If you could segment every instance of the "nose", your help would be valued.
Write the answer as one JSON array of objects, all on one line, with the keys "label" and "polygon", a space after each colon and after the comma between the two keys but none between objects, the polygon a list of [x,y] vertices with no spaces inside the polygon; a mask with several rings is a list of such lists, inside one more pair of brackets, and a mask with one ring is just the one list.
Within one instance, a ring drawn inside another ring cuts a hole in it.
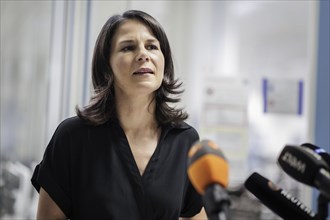
[{"label": "nose", "polygon": [[149,61],[150,58],[149,57],[148,53],[146,49],[142,48],[141,50],[140,48],[138,55],[137,53],[137,57],[136,60],[141,62],[142,61]]}]

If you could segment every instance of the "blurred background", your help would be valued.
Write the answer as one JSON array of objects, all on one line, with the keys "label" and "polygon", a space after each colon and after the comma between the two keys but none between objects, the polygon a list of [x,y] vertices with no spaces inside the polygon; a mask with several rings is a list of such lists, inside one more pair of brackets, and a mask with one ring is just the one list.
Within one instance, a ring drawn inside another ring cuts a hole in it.
[{"label": "blurred background", "polygon": [[45,148],[60,121],[75,114],[74,107],[87,105],[92,90],[90,72],[93,49],[99,30],[110,16],[131,9],[143,10],[156,18],[163,26],[168,36],[173,53],[176,75],[183,83],[185,90],[181,105],[191,114],[188,122],[198,130],[202,139],[208,138],[217,142],[229,160],[230,166],[230,190],[234,192],[232,210],[233,220],[249,216],[253,219],[277,219],[278,217],[257,201],[253,196],[241,191],[245,179],[254,171],[259,172],[298,198],[316,212],[317,191],[292,179],[282,171],[276,163],[278,155],[286,144],[299,145],[306,142],[313,143],[329,151],[329,59],[329,1],[130,1],[73,1],[20,1],[0,0],[1,12],[1,118],[0,175],[0,219],[35,219],[37,193],[32,187],[30,180],[34,166],[41,161]]}]

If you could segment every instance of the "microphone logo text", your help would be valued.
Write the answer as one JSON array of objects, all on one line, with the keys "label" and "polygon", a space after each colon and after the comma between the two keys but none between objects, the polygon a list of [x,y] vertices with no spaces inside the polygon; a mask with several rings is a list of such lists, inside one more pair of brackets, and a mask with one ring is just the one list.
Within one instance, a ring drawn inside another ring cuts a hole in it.
[{"label": "microphone logo text", "polygon": [[294,204],[307,214],[311,217],[315,217],[315,213],[310,209],[302,203],[297,199],[286,192],[287,191],[281,190],[280,193],[281,194],[284,196]]},{"label": "microphone logo text", "polygon": [[286,152],[282,157],[282,161],[286,162],[287,163],[292,167],[295,168],[295,169],[303,174],[305,172],[306,164],[301,161],[291,154],[292,153]]}]

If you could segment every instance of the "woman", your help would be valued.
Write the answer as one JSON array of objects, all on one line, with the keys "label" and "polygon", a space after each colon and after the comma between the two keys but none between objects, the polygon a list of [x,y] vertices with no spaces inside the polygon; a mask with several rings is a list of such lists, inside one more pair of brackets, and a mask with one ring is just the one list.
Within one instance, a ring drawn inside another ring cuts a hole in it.
[{"label": "woman", "polygon": [[36,168],[31,181],[40,194],[37,215],[38,219],[157,219],[177,219],[181,217],[191,217],[199,213],[202,207],[202,200],[190,183],[186,173],[187,153],[191,145],[199,139],[197,131],[184,122],[188,115],[181,109],[177,109],[167,104],[179,102],[179,98],[169,97],[181,93],[180,86],[174,78],[174,73],[170,47],[165,33],[158,22],[148,14],[140,11],[130,10],[121,15],[112,16],[104,25],[98,37],[94,52],[92,68],[92,77],[95,93],[89,105],[81,110],[77,108],[77,117],[66,119],[59,125],[46,149],[42,162]]}]

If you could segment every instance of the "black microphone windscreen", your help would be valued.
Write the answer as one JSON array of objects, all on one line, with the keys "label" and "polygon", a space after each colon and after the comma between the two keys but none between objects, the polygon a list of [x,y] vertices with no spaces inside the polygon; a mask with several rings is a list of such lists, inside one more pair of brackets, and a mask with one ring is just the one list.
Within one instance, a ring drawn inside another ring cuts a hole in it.
[{"label": "black microphone windscreen", "polygon": [[285,191],[278,187],[268,179],[255,172],[245,181],[245,187],[254,195],[265,205],[274,212],[284,219],[293,220],[299,219],[300,220],[306,220],[317,219],[316,215],[306,206],[301,202],[297,199]]},{"label": "black microphone windscreen", "polygon": [[316,153],[320,155],[330,168],[330,154],[323,149],[317,146],[310,143],[305,143],[300,146],[305,147],[311,149]]},{"label": "black microphone windscreen", "polygon": [[327,163],[323,160],[321,156],[310,149],[296,146],[286,145],[280,154],[278,158],[278,162],[280,166],[285,172],[298,181],[311,186],[315,186],[316,176],[322,167],[323,169],[329,170]]}]

